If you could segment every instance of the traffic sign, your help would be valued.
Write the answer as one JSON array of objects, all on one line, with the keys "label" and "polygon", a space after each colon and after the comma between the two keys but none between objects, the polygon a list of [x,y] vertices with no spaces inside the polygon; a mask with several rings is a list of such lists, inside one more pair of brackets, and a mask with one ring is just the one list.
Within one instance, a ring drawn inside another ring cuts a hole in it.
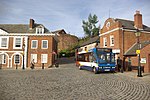
[{"label": "traffic sign", "polygon": [[136,50],[136,54],[140,54],[140,50]]}]

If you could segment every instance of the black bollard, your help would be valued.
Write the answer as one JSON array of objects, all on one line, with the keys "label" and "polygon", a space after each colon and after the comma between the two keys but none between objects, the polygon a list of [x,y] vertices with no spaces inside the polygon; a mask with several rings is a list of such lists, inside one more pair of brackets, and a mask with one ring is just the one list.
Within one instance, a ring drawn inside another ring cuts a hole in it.
[{"label": "black bollard", "polygon": [[2,62],[0,65],[0,69],[2,69]]},{"label": "black bollard", "polygon": [[44,69],[44,63],[42,63],[42,69]]},{"label": "black bollard", "polygon": [[16,69],[18,69],[18,65],[16,63]]}]

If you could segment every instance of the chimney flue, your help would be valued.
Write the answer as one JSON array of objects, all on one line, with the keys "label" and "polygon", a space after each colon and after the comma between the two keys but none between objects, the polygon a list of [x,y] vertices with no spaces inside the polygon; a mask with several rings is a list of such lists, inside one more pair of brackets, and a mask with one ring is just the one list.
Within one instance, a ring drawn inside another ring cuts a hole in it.
[{"label": "chimney flue", "polygon": [[34,27],[34,20],[32,19],[30,19],[30,24],[29,25],[30,29],[33,29]]},{"label": "chimney flue", "polygon": [[134,16],[134,26],[138,29],[143,29],[142,16],[142,14],[140,14],[140,11],[136,11],[135,15]]}]

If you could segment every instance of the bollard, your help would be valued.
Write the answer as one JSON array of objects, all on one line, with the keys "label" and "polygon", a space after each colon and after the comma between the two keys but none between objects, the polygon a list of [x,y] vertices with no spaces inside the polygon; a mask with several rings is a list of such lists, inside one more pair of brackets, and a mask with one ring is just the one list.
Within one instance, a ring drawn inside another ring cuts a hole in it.
[{"label": "bollard", "polygon": [[18,65],[16,63],[16,69],[18,69]]},{"label": "bollard", "polygon": [[0,69],[2,69],[2,62],[0,65]]},{"label": "bollard", "polygon": [[42,63],[42,69],[44,69],[44,63]]},{"label": "bollard", "polygon": [[57,68],[59,67],[59,63],[57,61],[55,64],[56,69]]},{"label": "bollard", "polygon": [[121,73],[123,73],[123,67],[121,67]]}]

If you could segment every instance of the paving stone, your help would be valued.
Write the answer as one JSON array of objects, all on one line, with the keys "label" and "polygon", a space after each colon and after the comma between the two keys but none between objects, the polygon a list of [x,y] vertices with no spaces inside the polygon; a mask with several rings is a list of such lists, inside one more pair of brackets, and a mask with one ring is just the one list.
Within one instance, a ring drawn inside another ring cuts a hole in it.
[{"label": "paving stone", "polygon": [[150,75],[147,75],[141,78],[135,77],[136,73],[127,72],[123,73],[105,73],[95,74],[92,72],[84,70],[80,70],[74,65],[76,64],[66,64],[64,65],[60,65],[60,67],[58,68],[49,68],[42,70],[43,69],[27,70],[0,70],[0,100],[150,100]]}]

